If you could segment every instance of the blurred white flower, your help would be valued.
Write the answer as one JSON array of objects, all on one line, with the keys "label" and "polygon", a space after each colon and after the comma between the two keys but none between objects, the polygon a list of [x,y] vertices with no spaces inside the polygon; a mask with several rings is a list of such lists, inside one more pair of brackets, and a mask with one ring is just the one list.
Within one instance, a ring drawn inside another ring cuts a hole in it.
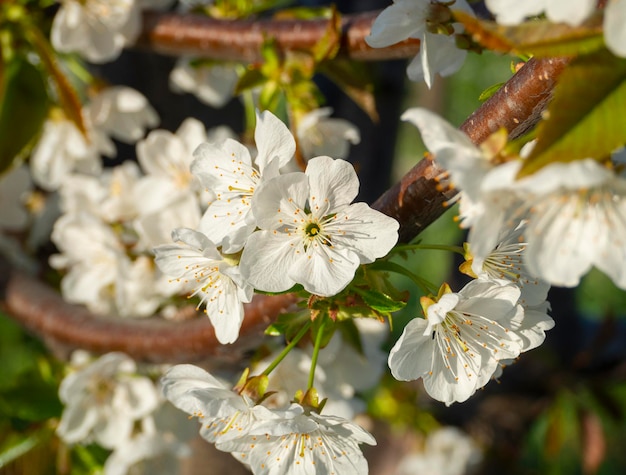
[{"label": "blurred white flower", "polygon": [[170,74],[170,88],[175,92],[182,93],[186,92],[195,95],[199,100],[208,105],[216,108],[220,108],[227,104],[233,96],[235,87],[238,80],[238,75],[235,66],[227,64],[209,64],[193,58],[181,57]]},{"label": "blurred white flower", "polygon": [[34,182],[45,190],[52,191],[58,189],[70,173],[75,172],[94,175],[98,174],[102,168],[100,154],[115,155],[115,148],[113,144],[107,141],[93,140],[89,141],[85,137],[71,121],[63,119],[49,119],[44,122],[42,134],[31,154],[30,161],[30,167]]},{"label": "blurred white flower", "polygon": [[22,230],[27,226],[29,218],[29,212],[25,205],[25,200],[33,188],[33,182],[28,168],[24,165],[20,165],[12,168],[0,175],[0,231],[17,231]]},{"label": "blurred white flower", "polygon": [[156,126],[159,121],[157,113],[151,106],[143,94],[136,90],[125,86],[114,86],[103,89],[95,96],[85,108],[85,114],[93,127],[106,133],[114,138],[127,143],[134,143],[144,137],[146,129]]},{"label": "blurred white flower", "polygon": [[497,22],[503,25],[515,25],[523,22],[526,18],[538,15],[545,12],[546,16],[550,21],[558,23],[561,22],[575,26],[580,24],[589,17],[596,7],[596,0],[528,0],[521,2],[514,0],[486,0],[485,4],[490,11],[494,14]]},{"label": "blurred white flower", "polygon": [[182,460],[190,456],[192,452],[187,442],[197,433],[196,424],[175,408],[168,402],[164,402],[153,413],[141,420],[141,431],[137,433],[125,444],[116,448],[107,459],[103,469],[105,475],[170,475],[180,473]]},{"label": "blurred white flower", "polygon": [[139,6],[134,0],[61,0],[61,6],[54,18],[51,33],[51,42],[55,49],[64,53],[77,53],[89,61],[96,63],[103,63],[117,58],[124,46],[128,45],[134,42],[140,31],[141,23],[141,14]]},{"label": "blurred white flower", "polygon": [[84,304],[92,311],[102,314],[115,311],[115,287],[120,267],[128,258],[122,245],[111,228],[100,219],[88,213],[65,214],[56,221],[51,238],[61,253],[50,256],[50,265],[57,269],[68,269],[61,282],[61,288],[64,299],[70,302]]},{"label": "blurred white flower", "polygon": [[134,361],[122,353],[108,353],[90,364],[68,375],[61,383],[58,394],[65,407],[57,431],[58,436],[69,444],[96,442],[105,448],[112,449],[125,445],[131,436],[135,422],[152,412],[159,404],[158,392],[150,379],[136,374],[137,370]]},{"label": "blurred white flower", "polygon": [[322,155],[343,159],[348,156],[350,144],[358,144],[360,141],[360,134],[357,127],[345,119],[329,118],[332,113],[332,108],[327,107],[313,110],[302,117],[298,123],[296,132],[303,155],[307,159]]},{"label": "blurred white flower", "polygon": [[438,429],[428,434],[422,451],[407,455],[401,461],[394,475],[463,475],[471,472],[482,459],[482,453],[471,437],[455,427],[447,426]]}]

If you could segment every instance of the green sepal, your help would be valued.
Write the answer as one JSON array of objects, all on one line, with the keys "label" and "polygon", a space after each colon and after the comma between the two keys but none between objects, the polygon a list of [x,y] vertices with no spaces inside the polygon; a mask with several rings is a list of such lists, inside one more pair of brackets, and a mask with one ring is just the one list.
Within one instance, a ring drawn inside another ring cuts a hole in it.
[{"label": "green sepal", "polygon": [[363,289],[352,287],[352,290],[359,295],[367,306],[380,313],[384,314],[397,312],[405,307],[407,303],[403,301],[396,300],[384,293],[373,289]]}]

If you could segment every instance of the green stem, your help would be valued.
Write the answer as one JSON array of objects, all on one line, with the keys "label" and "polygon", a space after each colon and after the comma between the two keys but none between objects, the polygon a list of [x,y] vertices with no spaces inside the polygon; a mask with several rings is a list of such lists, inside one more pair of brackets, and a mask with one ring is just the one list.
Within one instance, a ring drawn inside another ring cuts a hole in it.
[{"label": "green stem", "polygon": [[276,367],[298,343],[307,332],[310,328],[312,323],[311,320],[308,320],[295,337],[291,341],[272,362],[263,372],[262,375],[268,376]]},{"label": "green stem", "polygon": [[405,245],[400,245],[393,248],[390,252],[390,254],[400,252],[416,250],[440,250],[453,252],[457,253],[461,255],[465,255],[465,251],[462,247],[458,246],[445,245],[429,244],[407,244]]},{"label": "green stem", "polygon": [[318,359],[320,349],[324,334],[324,330],[328,320],[327,315],[322,315],[323,320],[318,330],[315,341],[314,346],[311,362],[311,366],[308,379],[307,390],[313,389],[315,375],[315,371]]},{"label": "green stem", "polygon": [[431,293],[437,294],[438,289],[434,284],[410,271],[401,265],[395,262],[382,260],[370,264],[370,269],[397,273],[408,277],[427,295]]}]

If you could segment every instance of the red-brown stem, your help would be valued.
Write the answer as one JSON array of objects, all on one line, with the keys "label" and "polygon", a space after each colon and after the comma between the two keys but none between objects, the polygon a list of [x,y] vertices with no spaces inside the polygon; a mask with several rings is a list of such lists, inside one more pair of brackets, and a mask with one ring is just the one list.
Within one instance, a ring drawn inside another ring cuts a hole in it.
[{"label": "red-brown stem", "polygon": [[[281,50],[310,50],[325,35],[330,20],[324,19],[303,20],[287,19],[234,20],[218,20],[199,15],[166,13],[146,11],[143,18],[143,29],[136,46],[149,48],[159,53],[179,56],[183,55],[241,62],[256,62],[262,59],[260,54],[262,42],[268,38],[273,38]],[[419,39],[410,39],[385,48],[371,48],[365,41],[365,37],[369,35],[372,23],[380,12],[370,12],[361,14],[343,15],[342,20],[342,30],[339,55],[357,60],[382,60],[415,56],[419,50]]]},{"label": "red-brown stem", "polygon": [[[255,347],[265,326],[279,313],[295,303],[293,295],[272,296],[256,296],[253,302],[246,306],[246,315],[239,340],[233,345],[219,345],[208,319],[203,318],[180,322],[172,322],[158,319],[138,320],[125,320],[95,316],[82,307],[66,303],[58,293],[35,279],[9,269],[0,274],[6,280],[1,286],[3,311],[46,341],[51,347],[66,352],[74,348],[83,348],[93,352],[122,351],[139,360],[158,362],[196,361],[208,358],[232,362],[237,361],[247,349]],[[568,61],[561,59],[544,59],[530,61],[497,93],[466,120],[461,128],[476,144],[501,127],[505,127],[513,137],[521,134],[535,123],[550,97],[555,80]],[[400,220],[400,242],[408,242],[444,212],[443,203],[453,194],[453,190],[441,191],[435,178],[442,172],[431,159],[423,159],[404,178],[379,198],[372,207]]]}]

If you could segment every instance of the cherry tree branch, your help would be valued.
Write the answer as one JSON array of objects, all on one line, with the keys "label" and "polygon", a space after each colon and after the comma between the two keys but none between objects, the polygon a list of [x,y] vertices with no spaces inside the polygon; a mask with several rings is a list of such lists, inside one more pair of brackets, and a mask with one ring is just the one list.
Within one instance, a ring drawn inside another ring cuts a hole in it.
[{"label": "cherry tree branch", "polygon": [[[146,10],[143,17],[143,30],[136,44],[140,47],[148,48],[159,53],[179,56],[184,55],[240,62],[255,62],[261,60],[261,45],[266,38],[274,38],[280,50],[302,50],[311,51],[313,46],[326,34],[330,20],[324,19],[301,20],[291,19],[221,20],[198,15],[154,12]],[[419,39],[410,39],[385,48],[371,48],[365,41],[365,37],[369,35],[372,24],[380,11],[357,14],[349,14],[341,16],[341,30],[339,55],[357,60],[376,60],[414,57],[419,51]]]},{"label": "cherry tree branch", "polygon": [[[294,295],[266,296],[256,295],[252,303],[246,305],[246,315],[238,341],[231,345],[222,345],[217,342],[214,331],[207,318],[196,318],[186,321],[174,322],[156,318],[141,320],[126,320],[93,315],[83,307],[66,303],[56,291],[31,277],[9,268],[3,270],[0,265],[0,297],[3,310],[26,328],[38,335],[52,348],[63,354],[74,348],[82,348],[93,352],[122,351],[139,360],[154,362],[173,362],[194,361],[210,358],[218,362],[236,362],[250,349],[255,347],[268,323],[295,303]],[[475,143],[480,143],[491,133],[503,126],[513,135],[517,137],[535,124],[549,99],[556,79],[568,62],[564,59],[545,59],[530,61],[493,96],[471,115],[460,127]],[[436,178],[442,171],[430,158],[422,160],[398,183],[385,193],[372,206],[400,221],[400,242],[408,242],[444,212],[444,202],[454,194],[454,190],[441,190]]]}]

